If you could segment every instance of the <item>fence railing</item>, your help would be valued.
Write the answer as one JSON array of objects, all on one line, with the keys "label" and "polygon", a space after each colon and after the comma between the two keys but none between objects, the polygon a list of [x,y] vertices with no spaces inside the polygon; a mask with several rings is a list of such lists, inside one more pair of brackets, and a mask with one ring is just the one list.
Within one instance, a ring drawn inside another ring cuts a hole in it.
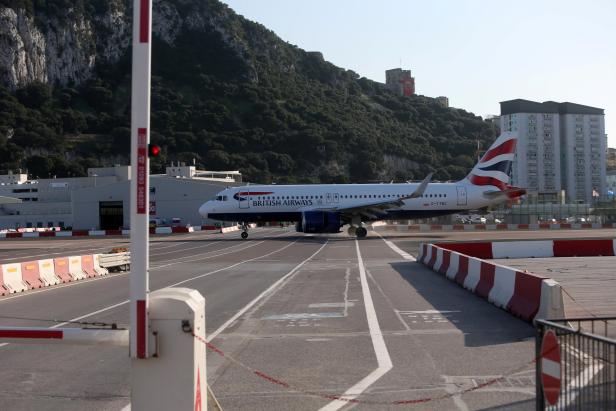
[{"label": "fence railing", "polygon": [[536,351],[536,410],[616,410],[616,317],[595,317],[552,320],[537,320]]}]

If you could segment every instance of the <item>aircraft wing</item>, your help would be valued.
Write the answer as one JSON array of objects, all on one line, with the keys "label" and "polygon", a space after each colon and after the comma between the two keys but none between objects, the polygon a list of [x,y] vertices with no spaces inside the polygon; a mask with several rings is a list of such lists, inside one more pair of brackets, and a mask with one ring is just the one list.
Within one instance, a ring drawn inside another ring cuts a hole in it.
[{"label": "aircraft wing", "polygon": [[[380,214],[384,214],[385,210],[402,207],[405,200],[421,197],[425,191],[432,177],[433,173],[430,173],[420,184],[414,192],[407,196],[384,200],[373,200],[357,205],[346,207],[326,207],[310,208],[309,210],[336,211],[346,216],[361,215],[369,219],[378,219]],[[301,211],[308,211],[307,209]]]}]

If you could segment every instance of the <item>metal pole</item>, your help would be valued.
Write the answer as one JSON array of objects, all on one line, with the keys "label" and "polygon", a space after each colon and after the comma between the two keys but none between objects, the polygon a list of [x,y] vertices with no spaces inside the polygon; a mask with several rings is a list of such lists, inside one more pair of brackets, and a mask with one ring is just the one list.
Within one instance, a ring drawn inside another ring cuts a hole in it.
[{"label": "metal pole", "polygon": [[149,199],[149,172],[148,149],[150,130],[150,87],[151,65],[151,19],[152,9],[150,0],[133,0],[132,92],[131,109],[131,178],[130,213],[131,263],[130,286],[130,318],[131,322],[130,345],[130,355],[134,358],[145,358],[149,357],[148,346],[148,304],[149,236],[148,221]]}]

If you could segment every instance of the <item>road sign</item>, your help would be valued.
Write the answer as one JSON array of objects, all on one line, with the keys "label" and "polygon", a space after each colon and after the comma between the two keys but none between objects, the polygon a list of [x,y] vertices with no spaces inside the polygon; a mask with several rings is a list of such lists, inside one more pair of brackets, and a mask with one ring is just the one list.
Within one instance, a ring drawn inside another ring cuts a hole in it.
[{"label": "road sign", "polygon": [[561,387],[561,356],[559,343],[556,335],[553,330],[548,330],[543,337],[541,352],[541,382],[545,399],[549,405],[555,405],[559,398]]}]

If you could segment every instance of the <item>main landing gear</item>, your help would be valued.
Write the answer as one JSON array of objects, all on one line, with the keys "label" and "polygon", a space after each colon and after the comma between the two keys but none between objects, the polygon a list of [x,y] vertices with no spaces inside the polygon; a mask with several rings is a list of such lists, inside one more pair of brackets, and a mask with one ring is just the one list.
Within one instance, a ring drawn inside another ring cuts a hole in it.
[{"label": "main landing gear", "polygon": [[241,238],[243,239],[247,239],[248,237],[248,229],[249,227],[247,223],[242,223],[241,226],[241,230],[242,230],[241,234]]},{"label": "main landing gear", "polygon": [[348,235],[352,237],[355,236],[358,238],[365,238],[367,235],[367,230],[365,227],[361,226],[357,227],[351,225],[348,229]]}]

